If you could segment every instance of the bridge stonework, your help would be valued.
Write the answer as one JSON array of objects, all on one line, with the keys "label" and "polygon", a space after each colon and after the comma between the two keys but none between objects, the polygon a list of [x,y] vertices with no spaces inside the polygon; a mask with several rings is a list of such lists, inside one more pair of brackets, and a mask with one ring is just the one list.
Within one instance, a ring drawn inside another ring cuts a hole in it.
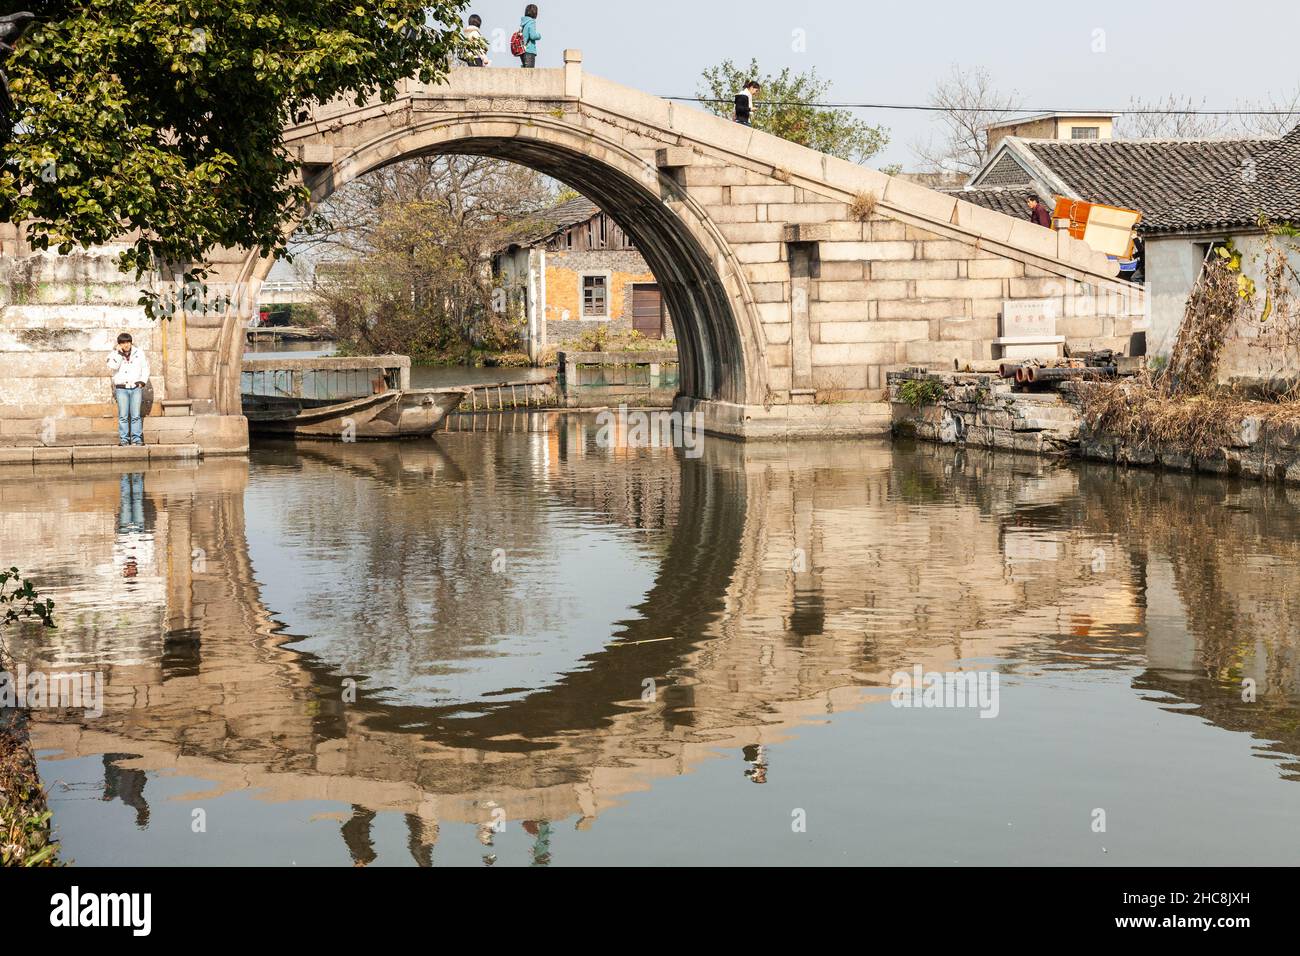
[{"label": "bridge stonework", "polygon": [[[406,84],[392,103],[322,105],[284,137],[300,159],[314,204],[371,170],[412,157],[440,153],[482,154],[523,163],[569,184],[602,206],[632,237],[661,285],[677,334],[683,372],[679,408],[702,411],[710,431],[747,438],[881,434],[889,429],[884,372],[908,364],[941,369],[996,357],[999,317],[1008,299],[1054,300],[1060,332],[1072,346],[1127,349],[1132,331],[1144,327],[1142,290],[1116,279],[1109,259],[1075,239],[684,106],[584,74],[578,51],[566,51],[562,70],[458,69],[441,85]],[[242,309],[174,318],[157,338],[171,343],[162,392],[189,401],[191,414],[239,421],[238,377],[245,325],[272,261],[242,250],[220,250],[212,257],[213,286],[234,288]]]}]

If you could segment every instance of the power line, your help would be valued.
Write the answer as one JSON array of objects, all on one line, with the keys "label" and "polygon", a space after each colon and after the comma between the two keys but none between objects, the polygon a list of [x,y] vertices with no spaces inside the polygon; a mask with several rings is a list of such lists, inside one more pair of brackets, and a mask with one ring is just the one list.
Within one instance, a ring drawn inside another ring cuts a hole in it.
[{"label": "power line", "polygon": [[[1300,108],[1289,110],[1282,109],[1264,110],[1243,109],[1227,110],[1156,108],[1102,110],[1094,108],[1085,110],[1048,109],[1021,107],[1002,108],[896,104],[866,103],[823,103],[788,101],[756,101],[753,106],[831,108],[842,109],[905,110],[915,111],[952,112],[1022,113],[1026,114],[1053,113],[1083,115],[1095,113],[1109,115],[1203,115],[1226,116],[1287,116],[1300,115]],[[663,99],[686,102],[732,104],[732,99],[676,96],[664,96]]]}]

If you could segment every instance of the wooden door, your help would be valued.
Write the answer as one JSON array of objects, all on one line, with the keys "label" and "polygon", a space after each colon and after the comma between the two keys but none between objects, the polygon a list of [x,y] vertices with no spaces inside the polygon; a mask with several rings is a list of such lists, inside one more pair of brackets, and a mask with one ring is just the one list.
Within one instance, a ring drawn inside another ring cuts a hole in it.
[{"label": "wooden door", "polygon": [[657,284],[649,283],[639,283],[632,286],[632,321],[633,329],[648,338],[661,339],[664,333],[663,306],[661,291]]}]

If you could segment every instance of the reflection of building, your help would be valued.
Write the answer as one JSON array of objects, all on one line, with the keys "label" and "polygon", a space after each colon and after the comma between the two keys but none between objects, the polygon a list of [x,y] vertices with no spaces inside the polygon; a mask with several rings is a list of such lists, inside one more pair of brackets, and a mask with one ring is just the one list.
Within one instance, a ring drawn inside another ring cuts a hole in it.
[{"label": "reflection of building", "polygon": [[672,329],[656,280],[628,235],[607,215],[586,198],[578,197],[538,215],[539,225],[531,233],[494,254],[493,268],[527,316],[540,316],[542,344],[556,345],[574,341],[594,329],[633,330],[650,339],[672,338]]},{"label": "reflection of building", "polygon": [[[601,648],[574,661],[561,679],[511,695],[452,701],[342,700],[344,670],[331,651],[362,647],[358,667],[380,666],[395,649],[378,634],[370,646],[334,643],[305,652],[266,609],[268,570],[249,561],[247,463],[229,461],[145,471],[142,515],[154,532],[159,577],[150,608],[121,621],[79,603],[79,595],[112,582],[80,569],[106,562],[121,503],[120,474],[108,465],[33,481],[0,476],[7,539],[24,553],[64,555],[52,591],[70,624],[57,640],[14,646],[20,659],[110,663],[103,718],[92,721],[42,713],[32,728],[36,746],[65,758],[106,755],[104,793],[148,817],[150,790],[140,773],[153,770],[213,781],[211,795],[251,791],[270,801],[330,801],[342,808],[335,833],[358,863],[376,859],[375,815],[403,813],[412,859],[427,863],[443,823],[475,824],[487,850],[494,819],[524,822],[537,860],[550,853],[550,821],[576,818],[582,827],[633,792],[727,754],[738,778],[776,783],[788,761],[772,760],[773,744],[791,738],[804,723],[875,700],[896,669],[1049,665],[1139,672],[1140,681],[1202,703],[1204,717],[1300,751],[1286,708],[1242,709],[1230,683],[1242,674],[1256,677],[1266,700],[1295,688],[1291,647],[1300,601],[1284,577],[1300,558],[1297,515],[1268,489],[1245,488],[1220,501],[1207,483],[1146,474],[1116,482],[1112,472],[926,446],[904,456],[883,443],[807,443],[791,458],[781,446],[710,443],[705,459],[687,461],[668,449],[640,449],[635,469],[609,463],[570,420],[564,443],[532,431],[533,456],[507,456],[482,436],[450,436],[440,445],[314,446],[306,452],[266,451],[260,469],[302,483],[317,500],[348,501],[348,509],[305,508],[288,519],[307,523],[326,552],[361,525],[377,533],[348,550],[347,574],[375,583],[362,606],[338,600],[329,581],[308,597],[327,602],[341,636],[365,630],[367,620],[416,621],[432,604],[503,615],[500,631],[519,622],[489,599],[497,585],[485,575],[450,575],[431,603],[420,581],[401,579],[405,557],[428,553],[433,538],[413,515],[433,484],[470,496],[523,476],[543,484],[553,505],[631,537],[657,563],[652,584]],[[408,651],[424,660],[500,650],[456,644],[458,635],[412,635]],[[430,515],[437,525],[456,523],[452,540],[482,541],[495,524],[467,508]],[[1270,524],[1290,559],[1269,563],[1241,553]],[[1181,645],[1146,620],[1180,621],[1192,638]],[[659,687],[653,702],[640,699],[645,677]],[[566,416],[525,416],[535,429]],[[1163,521],[1148,521],[1156,502],[1169,509]]]}]

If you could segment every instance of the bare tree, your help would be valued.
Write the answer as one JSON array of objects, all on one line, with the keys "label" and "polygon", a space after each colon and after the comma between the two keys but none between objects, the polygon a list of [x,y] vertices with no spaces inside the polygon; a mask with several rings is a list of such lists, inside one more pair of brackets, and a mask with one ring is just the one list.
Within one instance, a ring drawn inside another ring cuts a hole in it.
[{"label": "bare tree", "polygon": [[[1300,83],[1290,91],[1279,94],[1270,94],[1258,101],[1247,101],[1240,107],[1244,112],[1240,119],[1243,130],[1249,135],[1265,138],[1284,136],[1300,125]],[[1261,114],[1250,115],[1249,111],[1266,111]]]},{"label": "bare tree", "polygon": [[930,97],[930,105],[937,108],[940,126],[939,132],[924,143],[913,144],[912,150],[926,171],[969,175],[978,169],[986,157],[988,136],[986,127],[1008,118],[1017,110],[1018,94],[999,92],[990,73],[982,67],[966,68],[954,64],[949,75],[937,83]]},{"label": "bare tree", "polygon": [[1116,125],[1115,137],[1128,139],[1137,138],[1189,139],[1213,138],[1231,135],[1234,131],[1231,116],[1196,112],[1207,109],[1205,100],[1198,102],[1191,97],[1181,97],[1172,93],[1162,99],[1147,101],[1137,97],[1131,97],[1128,110],[1121,115]]},{"label": "bare tree", "polygon": [[292,244],[298,256],[315,262],[314,302],[332,324],[341,341],[369,352],[404,352],[421,359],[457,354],[475,346],[494,350],[510,346],[514,337],[511,316],[494,306],[490,254],[539,226],[541,211],[555,203],[555,182],[526,167],[478,156],[439,156],[413,159],[374,172],[342,188],[311,216]]}]

